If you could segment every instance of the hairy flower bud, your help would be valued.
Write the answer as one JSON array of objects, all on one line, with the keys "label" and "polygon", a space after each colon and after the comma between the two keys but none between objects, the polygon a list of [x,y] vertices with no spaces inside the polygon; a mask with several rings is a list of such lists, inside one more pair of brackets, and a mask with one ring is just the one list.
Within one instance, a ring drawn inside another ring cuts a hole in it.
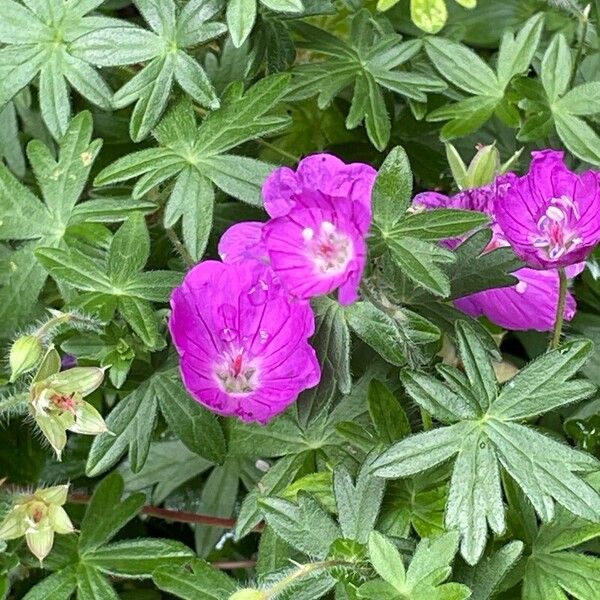
[{"label": "hairy flower bud", "polygon": [[11,370],[10,383],[14,382],[17,378],[33,369],[41,359],[43,348],[42,344],[39,338],[34,335],[25,335],[18,338],[13,344],[10,351],[9,360]]},{"label": "hairy flower bud", "polygon": [[67,501],[68,485],[37,489],[33,494],[20,496],[0,526],[0,540],[9,540],[24,536],[31,552],[42,562],[52,549],[55,533],[62,534],[72,533],[74,528],[69,517],[62,506]]},{"label": "hairy flower bud", "polygon": [[465,187],[469,189],[476,188],[490,184],[496,177],[500,170],[500,154],[495,144],[486,146],[482,146],[478,151],[468,167],[465,182]]}]

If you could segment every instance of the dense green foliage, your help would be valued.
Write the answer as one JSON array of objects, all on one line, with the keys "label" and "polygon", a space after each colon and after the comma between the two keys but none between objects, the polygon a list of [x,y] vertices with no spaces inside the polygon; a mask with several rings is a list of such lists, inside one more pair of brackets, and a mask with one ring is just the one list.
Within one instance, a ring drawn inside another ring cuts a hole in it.
[{"label": "dense green foliage", "polygon": [[[153,600],[175,598],[194,600],[515,600],[600,600],[600,273],[597,249],[573,287],[579,309],[560,346],[547,352],[548,333],[503,330],[483,318],[475,321],[453,306],[452,300],[483,290],[513,285],[521,263],[507,246],[483,254],[492,236],[487,215],[469,210],[417,211],[410,204],[416,192],[435,189],[450,194],[490,182],[497,173],[526,170],[531,149],[563,148],[573,169],[600,168],[600,2],[505,0],[0,0],[0,338],[6,359],[0,369],[0,539],[0,598],[36,600]],[[170,294],[194,263],[217,256],[218,237],[234,222],[265,219],[260,188],[271,170],[321,150],[377,167],[368,263],[358,302],[346,307],[327,295],[312,301],[318,327],[312,339],[321,368],[321,382],[266,426],[215,415],[193,400],[183,386],[167,325]],[[44,412],[41,389],[82,408],[77,416]],[[49,521],[53,539],[31,538],[25,516]],[[40,488],[70,484],[69,497],[53,497],[39,514]],[[453,251],[439,242],[474,232]],[[65,355],[77,359],[77,368],[59,371]]]}]

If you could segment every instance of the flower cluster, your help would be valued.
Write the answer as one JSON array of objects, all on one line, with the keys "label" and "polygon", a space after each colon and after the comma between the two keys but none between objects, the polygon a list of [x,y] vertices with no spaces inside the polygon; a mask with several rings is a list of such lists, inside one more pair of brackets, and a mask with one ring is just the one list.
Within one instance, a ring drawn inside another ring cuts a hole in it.
[{"label": "flower cluster", "polygon": [[[451,198],[431,191],[417,195],[414,200],[414,206],[430,209],[445,207],[473,210],[486,213],[492,218],[493,237],[486,251],[490,251],[502,246],[511,246],[515,252],[528,265],[512,274],[519,280],[514,286],[483,291],[456,300],[455,305],[464,312],[474,317],[485,316],[495,323],[507,329],[550,331],[555,323],[559,293],[559,276],[557,268],[565,266],[567,276],[572,279],[584,269],[586,258],[600,239],[600,186],[597,172],[575,174],[564,165],[562,152],[547,150],[534,153],[529,172],[523,178],[511,173],[499,177],[490,185],[464,191]],[[575,299],[569,293],[566,300],[564,316],[567,320],[573,319],[576,309]],[[444,243],[451,248],[457,246],[461,240],[449,240]]]},{"label": "flower cluster", "polygon": [[219,243],[221,261],[204,261],[192,269],[172,295],[170,329],[174,343],[181,358],[180,365],[183,381],[195,399],[219,414],[265,423],[287,408],[302,391],[316,385],[321,377],[315,352],[307,340],[314,333],[315,321],[308,299],[338,290],[339,302],[350,305],[356,299],[366,260],[366,237],[371,221],[371,193],[376,175],[374,168],[364,164],[345,164],[334,156],[319,153],[300,162],[296,171],[286,168],[276,169],[263,185],[264,206],[271,219],[266,223],[246,222],[235,225],[225,232]]}]

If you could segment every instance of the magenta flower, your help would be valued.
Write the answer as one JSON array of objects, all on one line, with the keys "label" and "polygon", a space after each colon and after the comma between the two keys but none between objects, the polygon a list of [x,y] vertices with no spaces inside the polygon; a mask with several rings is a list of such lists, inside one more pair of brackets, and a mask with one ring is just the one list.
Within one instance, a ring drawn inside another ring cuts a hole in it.
[{"label": "magenta flower", "polygon": [[[455,307],[475,318],[483,316],[503,328],[514,330],[526,330],[551,331],[554,326],[559,293],[559,277],[556,269],[540,270],[523,267],[512,274],[520,281],[513,286],[486,290],[455,300]],[[501,198],[507,193],[508,187],[506,177],[501,177],[492,185],[464,191],[452,197],[433,192],[427,192],[416,196],[413,202],[413,206],[429,209],[450,208],[474,210],[488,214],[492,219],[493,238],[485,251],[491,251],[499,247],[509,245],[500,226],[495,219],[494,209],[496,198]],[[575,316],[576,306],[574,297],[568,292],[564,315],[566,320],[571,320]],[[585,263],[580,263],[567,268],[567,275],[572,278],[583,270]],[[443,245],[454,249],[462,240],[446,240]]]},{"label": "magenta flower", "polygon": [[327,154],[317,154],[302,160],[295,172],[286,167],[275,170],[262,187],[266,210],[272,218],[263,228],[263,237],[271,267],[291,294],[299,298],[305,299],[329,293],[339,288],[338,300],[343,304],[350,304],[356,300],[361,277],[365,267],[367,250],[365,241],[371,222],[371,193],[376,174],[372,167],[360,163],[347,165],[335,157]]},{"label": "magenta flower", "polygon": [[589,171],[579,174],[572,172],[564,165],[563,152],[549,150],[533,152],[533,159],[528,174],[522,177],[511,174],[507,175],[505,181],[509,184],[506,193],[498,196],[495,202],[496,220],[516,254],[530,266],[536,269],[563,267],[584,261],[600,240],[600,186],[597,172]]},{"label": "magenta flower", "polygon": [[253,260],[268,264],[267,250],[262,238],[262,234],[264,223],[260,222],[240,222],[228,228],[221,237],[218,246],[218,252],[223,262],[230,263],[236,263],[248,260]]},{"label": "magenta flower", "polygon": [[188,272],[181,286],[174,290],[171,300],[172,311],[168,326],[180,357],[180,369],[185,386],[196,400],[218,414],[238,417],[245,421],[267,422],[294,402],[301,391],[316,385],[321,377],[315,351],[306,341],[314,332],[314,316],[308,303],[294,301],[274,279],[270,269],[254,261],[228,265],[217,261],[204,261]]}]

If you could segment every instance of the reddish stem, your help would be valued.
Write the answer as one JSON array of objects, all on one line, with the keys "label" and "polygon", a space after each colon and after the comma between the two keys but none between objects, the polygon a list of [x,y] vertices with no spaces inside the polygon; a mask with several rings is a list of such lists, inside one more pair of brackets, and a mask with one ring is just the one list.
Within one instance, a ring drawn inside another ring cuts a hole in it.
[{"label": "reddish stem", "polygon": [[[229,529],[233,529],[236,525],[236,521],[233,519],[181,511],[173,510],[147,505],[141,508],[141,513],[146,515],[171,521],[186,523],[199,524],[214,527],[219,527]],[[89,495],[78,493],[69,494],[68,501],[77,504],[88,504],[91,499]],[[259,532],[263,531],[265,525],[261,523],[255,527],[252,531]]]}]

